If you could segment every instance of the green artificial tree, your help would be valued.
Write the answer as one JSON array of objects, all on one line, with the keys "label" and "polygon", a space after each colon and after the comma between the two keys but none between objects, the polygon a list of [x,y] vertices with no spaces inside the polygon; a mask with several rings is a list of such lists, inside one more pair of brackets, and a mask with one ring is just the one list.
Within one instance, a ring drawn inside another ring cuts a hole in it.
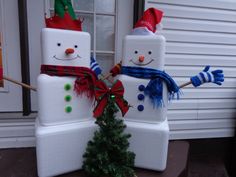
[{"label": "green artificial tree", "polygon": [[115,114],[119,111],[116,102],[116,97],[119,97],[113,94],[108,91],[107,93],[103,94],[103,97],[106,97],[106,103],[103,110],[101,115],[97,117],[96,121],[95,123],[100,127],[94,134],[93,140],[89,141],[87,147],[84,157],[83,169],[85,170],[88,175],[96,177],[131,177],[135,176],[134,169],[133,170],[134,165],[135,153],[128,151],[129,145],[128,139],[132,136],[123,132],[126,127],[122,119],[116,118]]}]

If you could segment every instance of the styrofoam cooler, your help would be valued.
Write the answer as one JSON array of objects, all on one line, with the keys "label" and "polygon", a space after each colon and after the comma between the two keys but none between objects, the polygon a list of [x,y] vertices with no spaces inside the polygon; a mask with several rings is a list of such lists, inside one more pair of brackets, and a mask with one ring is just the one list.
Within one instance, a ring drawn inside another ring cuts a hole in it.
[{"label": "styrofoam cooler", "polygon": [[129,121],[125,121],[126,125],[127,125],[126,132],[131,134],[132,135],[130,139],[129,138],[130,146],[130,150],[136,154],[135,161],[135,166],[137,167],[154,170],[161,171],[162,171],[166,168],[168,148],[169,136],[169,128],[168,124],[167,119],[166,120],[160,123],[155,124],[145,123],[133,122]]},{"label": "styrofoam cooler", "polygon": [[83,161],[83,157],[82,157],[85,152],[86,147],[88,141],[92,139],[94,131],[97,128],[93,121],[89,121],[70,124],[59,125],[55,126],[44,126],[40,125],[38,119],[36,122],[36,147],[37,159],[38,177],[48,177],[57,175],[69,172],[76,170],[81,169]]}]

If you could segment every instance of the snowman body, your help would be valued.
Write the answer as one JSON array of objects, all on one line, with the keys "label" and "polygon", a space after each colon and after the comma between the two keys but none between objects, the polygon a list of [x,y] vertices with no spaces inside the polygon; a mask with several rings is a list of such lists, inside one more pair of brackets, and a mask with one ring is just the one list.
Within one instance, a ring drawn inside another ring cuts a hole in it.
[{"label": "snowman body", "polygon": [[[150,80],[151,79],[146,79],[133,77],[122,74],[118,76],[118,79],[122,81],[125,89],[124,97],[128,102],[131,107],[129,109],[124,118],[127,127],[126,131],[131,134],[130,143],[130,150],[136,154],[135,161],[135,166],[137,167],[160,171],[162,171],[166,168],[169,136],[169,128],[167,118],[167,112],[168,96],[166,84],[163,81],[162,100],[162,104],[159,108],[154,106],[151,99],[146,95],[144,94],[144,90]],[[139,67],[159,70],[164,71],[165,40],[165,38],[160,35],[129,35],[124,38],[122,66]]]},{"label": "snowman body", "polygon": [[[125,75],[121,75],[117,78],[121,80],[125,88],[125,94],[124,96],[127,100],[131,107],[125,117],[126,120],[134,121],[139,122],[156,123],[164,121],[166,118],[167,106],[168,102],[166,85],[163,81],[162,105],[158,107],[154,107],[152,100],[148,96],[144,94],[144,90],[150,80],[151,79],[147,79],[137,78]],[[146,68],[155,69],[163,71],[164,67],[165,43],[165,38],[160,35],[149,35],[145,36],[135,35],[127,35],[124,40],[123,57],[122,66],[139,67]]]},{"label": "snowman body", "polygon": [[[92,104],[93,100],[86,97],[86,95],[77,95],[74,89],[74,83],[77,77],[63,76],[51,76],[44,74],[40,74],[38,78],[39,113],[40,121],[41,125],[53,125],[88,120],[86,119],[91,119],[92,111]],[[87,33],[68,30],[62,30],[45,28],[42,32],[42,40],[43,60],[43,64],[47,65],[62,66],[75,66],[90,67],[90,35]],[[67,54],[66,51],[68,49],[72,51],[71,53]]]},{"label": "snowman body", "polygon": [[[65,76],[52,76],[45,74],[40,74],[38,78],[38,95],[39,109],[35,127],[36,143],[37,165],[38,177],[45,177],[54,176],[80,169],[82,168],[83,156],[88,141],[92,138],[94,130],[96,129],[92,115],[93,105],[93,101],[85,95],[77,95],[74,89],[74,83],[77,77]],[[46,28],[42,30],[42,36],[43,65],[53,65],[57,67],[64,66],[90,67],[90,35],[85,32],[66,30],[52,29]]]}]

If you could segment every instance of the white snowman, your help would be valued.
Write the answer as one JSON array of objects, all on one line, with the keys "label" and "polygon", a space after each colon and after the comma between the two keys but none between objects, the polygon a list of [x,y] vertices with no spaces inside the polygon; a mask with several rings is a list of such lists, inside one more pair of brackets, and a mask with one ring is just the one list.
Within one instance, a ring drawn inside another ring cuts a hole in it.
[{"label": "white snowman", "polygon": [[[41,73],[38,78],[38,98],[39,106],[38,117],[36,121],[36,143],[37,161],[38,177],[45,177],[54,176],[82,168],[83,156],[88,142],[92,137],[95,129],[94,119],[92,115],[93,107],[93,102],[92,93],[94,90],[89,88],[93,83],[96,76],[90,68],[90,37],[89,33],[80,31],[82,26],[77,26],[81,21],[72,19],[67,11],[63,18],[56,15],[48,20],[54,25],[47,25],[48,28],[43,28],[41,37],[43,60],[42,59]],[[66,29],[56,29],[57,24],[66,26]],[[74,25],[70,26],[64,25],[65,23]],[[60,3],[59,0],[54,2]]]},{"label": "white snowman", "polygon": [[136,155],[135,162],[135,166],[148,169],[157,170],[165,170],[166,165],[169,135],[169,130],[166,113],[167,111],[168,98],[175,93],[178,89],[176,85],[176,90],[171,90],[174,83],[170,76],[163,72],[164,68],[165,42],[165,38],[161,35],[155,33],[156,29],[156,25],[160,23],[163,13],[157,9],[151,8],[144,12],[143,17],[137,22],[131,35],[127,35],[124,40],[123,56],[121,72],[117,79],[121,80],[124,86],[125,90],[124,96],[131,107],[125,116],[124,119],[127,126],[127,132],[133,136],[130,139],[130,148]]},{"label": "white snowman", "polygon": [[[85,32],[81,32],[70,30],[64,30],[46,28],[42,30],[42,41],[43,61],[41,69],[43,74],[40,74],[38,78],[38,95],[40,124],[45,125],[54,125],[86,120],[91,119],[92,111],[93,100],[85,95],[78,95],[74,89],[74,85],[77,78],[76,76],[69,76],[67,74],[73,70],[73,67],[85,67],[90,68],[90,35]],[[74,71],[76,75],[78,71]]]}]

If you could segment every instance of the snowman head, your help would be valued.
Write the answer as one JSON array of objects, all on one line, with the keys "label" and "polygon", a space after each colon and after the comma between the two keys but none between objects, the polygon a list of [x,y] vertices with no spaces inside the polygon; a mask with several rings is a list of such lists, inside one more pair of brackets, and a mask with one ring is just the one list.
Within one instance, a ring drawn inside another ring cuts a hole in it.
[{"label": "snowman head", "polygon": [[67,30],[56,29],[48,28],[44,28],[42,31],[42,40],[43,60],[43,64],[48,65],[74,66],[78,66],[89,67],[90,65],[90,37],[89,33],[79,31]]},{"label": "snowman head", "polygon": [[125,37],[124,42],[124,49],[122,65],[127,66],[138,67],[142,67],[154,69],[163,70],[164,64],[165,44],[165,39],[163,36],[159,35],[147,36],[129,35]]},{"label": "snowman head", "polygon": [[160,23],[163,15],[163,12],[154,8],[148,8],[144,13],[144,14],[139,21],[135,24],[135,28],[133,29],[132,34],[125,37],[124,42],[123,58],[122,65],[127,66],[143,67],[162,70],[164,65],[165,43],[165,38],[161,35],[156,35],[155,33],[157,28],[156,27],[158,24],[160,27]]}]

